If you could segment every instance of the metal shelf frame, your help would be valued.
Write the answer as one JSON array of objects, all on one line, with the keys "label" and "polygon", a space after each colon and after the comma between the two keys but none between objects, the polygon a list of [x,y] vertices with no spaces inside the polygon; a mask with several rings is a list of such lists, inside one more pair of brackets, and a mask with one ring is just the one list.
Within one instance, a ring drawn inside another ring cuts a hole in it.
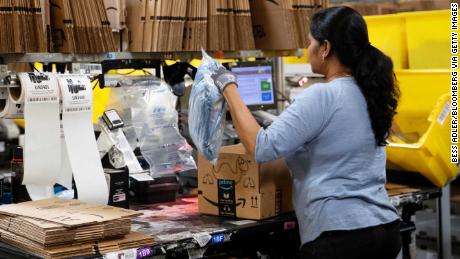
[{"label": "metal shelf frame", "polygon": [[[201,51],[196,51],[192,52],[112,52],[97,54],[77,54],[55,53],[20,53],[16,54],[10,53],[4,54],[0,54],[0,64],[19,63],[31,63],[35,62],[52,63],[98,63],[110,60],[146,60],[151,59],[160,60],[184,60],[184,61],[201,58]],[[303,56],[303,49],[296,49],[294,50],[266,51],[258,50],[224,51],[219,51],[209,52],[214,58],[239,59],[272,57],[291,56]]]}]

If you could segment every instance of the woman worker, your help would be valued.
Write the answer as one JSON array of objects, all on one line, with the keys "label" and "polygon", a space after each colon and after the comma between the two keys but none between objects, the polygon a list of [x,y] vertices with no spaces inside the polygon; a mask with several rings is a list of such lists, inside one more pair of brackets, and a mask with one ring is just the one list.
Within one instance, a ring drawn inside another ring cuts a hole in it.
[{"label": "woman worker", "polygon": [[312,17],[308,55],[313,72],[324,75],[328,82],[313,85],[304,90],[267,130],[260,127],[247,108],[238,93],[235,75],[223,68],[215,72],[212,77],[226,99],[236,129],[242,143],[255,158],[258,163],[284,158],[292,174],[293,182],[293,202],[299,224],[302,245],[301,254],[303,258],[367,258],[395,258],[401,249],[399,230],[399,218],[395,209],[390,202],[385,188],[386,140],[397,105],[398,92],[391,59],[370,44],[366,24],[359,13],[348,7],[333,7],[319,11]]}]

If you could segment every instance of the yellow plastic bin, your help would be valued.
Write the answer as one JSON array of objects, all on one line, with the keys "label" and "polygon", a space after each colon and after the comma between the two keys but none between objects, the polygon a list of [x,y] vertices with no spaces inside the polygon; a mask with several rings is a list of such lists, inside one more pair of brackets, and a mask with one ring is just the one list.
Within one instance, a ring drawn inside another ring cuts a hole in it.
[{"label": "yellow plastic bin", "polygon": [[401,69],[408,68],[407,48],[404,17],[398,14],[390,14],[388,15],[365,16],[364,18],[367,24],[370,41],[372,45],[380,49],[384,53],[392,58],[395,69]]},{"label": "yellow plastic bin", "polygon": [[[459,168],[450,162],[450,95],[446,94],[440,98],[434,109],[427,120],[422,121],[426,124],[425,132],[417,132],[421,135],[415,142],[409,143],[395,140],[391,141],[387,147],[387,157],[388,161],[402,169],[414,172],[419,172],[434,184],[439,187],[446,185],[458,175]],[[405,134],[413,134],[408,132]]]},{"label": "yellow plastic bin", "polygon": [[446,70],[395,70],[399,84],[401,95],[396,115],[394,119],[395,124],[399,128],[399,132],[391,135],[387,149],[387,158],[389,167],[414,172],[419,172],[436,185],[441,187],[457,176],[458,167],[450,162],[450,100],[449,89],[450,72]]},{"label": "yellow plastic bin", "polygon": [[410,69],[450,69],[450,10],[443,10],[441,11],[430,11],[401,13],[405,20],[406,24],[406,34],[408,49],[408,64]]},{"label": "yellow plastic bin", "polygon": [[401,94],[398,106],[396,117],[400,117],[398,125],[404,132],[420,130],[422,125],[418,125],[419,119],[426,120],[432,111],[440,96],[450,92],[450,70],[395,70],[396,77],[399,84]]}]

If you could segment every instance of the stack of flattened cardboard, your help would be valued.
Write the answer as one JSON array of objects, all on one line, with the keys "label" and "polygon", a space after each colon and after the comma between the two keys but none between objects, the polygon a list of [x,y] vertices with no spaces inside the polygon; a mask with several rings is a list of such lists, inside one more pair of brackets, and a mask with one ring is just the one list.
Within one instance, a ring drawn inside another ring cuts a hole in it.
[{"label": "stack of flattened cardboard", "polygon": [[254,40],[252,30],[252,25],[250,11],[249,0],[208,0],[208,45],[207,43],[208,50],[222,50],[226,51],[231,50],[246,50],[255,48]]},{"label": "stack of flattened cardboard", "polygon": [[197,51],[202,48],[206,48],[207,40],[207,27],[208,23],[207,6],[207,0],[187,0],[187,4],[186,19],[184,27],[183,42],[183,50],[188,51]]},{"label": "stack of flattened cardboard", "polygon": [[34,255],[48,259],[56,259],[76,257],[81,256],[96,255],[98,252],[102,254],[128,249],[148,246],[152,246],[154,244],[152,237],[138,232],[132,232],[121,238],[100,241],[98,242],[92,242],[77,244],[70,244],[46,248],[25,238],[0,229],[1,240],[13,246],[15,246]]},{"label": "stack of flattened cardboard", "polygon": [[6,0],[0,0],[0,29],[2,32],[0,35],[0,53],[13,53],[36,52],[46,52],[47,48],[46,36],[44,24],[44,17],[40,0],[22,0],[18,1]]},{"label": "stack of flattened cardboard", "polygon": [[104,0],[104,4],[106,9],[108,20],[113,31],[119,32],[120,30],[124,29],[126,24],[125,15],[125,0]]},{"label": "stack of flattened cardboard", "polygon": [[130,219],[119,219],[108,222],[94,224],[77,227],[66,227],[61,224],[54,223],[49,221],[34,219],[20,216],[14,217],[15,216],[0,215],[0,229],[22,236],[27,236],[30,240],[38,243],[46,247],[51,246],[70,243],[79,243],[89,241],[95,241],[112,237],[125,235],[129,233],[131,221]]},{"label": "stack of flattened cardboard", "polygon": [[233,9],[236,33],[235,36],[235,50],[248,50],[255,49],[255,44],[252,26],[250,7],[249,0],[233,0]]},{"label": "stack of flattened cardboard", "polygon": [[299,43],[299,47],[308,47],[308,43],[309,41],[308,37],[312,15],[318,10],[327,6],[327,2],[324,0],[292,0],[292,6],[294,11],[296,22],[299,38],[298,37]]},{"label": "stack of flattened cardboard", "polygon": [[152,24],[152,26],[146,26],[144,30],[144,37],[150,38],[146,41],[144,41],[143,51],[158,51],[162,52],[169,51],[182,51],[182,46],[183,36],[187,6],[187,0],[156,0],[148,2],[154,2],[155,5],[147,3],[146,21],[146,25]]},{"label": "stack of flattened cardboard", "polygon": [[128,249],[133,248],[149,246],[153,246],[153,238],[142,233],[136,232],[131,232],[122,239],[107,240],[99,242],[98,247],[99,252],[103,254],[115,251],[119,251]]},{"label": "stack of flattened cardboard", "polygon": [[25,250],[35,255],[47,258],[66,258],[74,256],[93,254],[100,249],[106,252],[116,251],[120,248],[124,249],[133,248],[154,244],[152,238],[146,235],[130,232],[131,218],[141,214],[134,211],[107,206],[82,203],[75,200],[48,199],[39,201],[28,202],[0,207],[0,240]]},{"label": "stack of flattened cardboard", "polygon": [[183,36],[187,10],[187,0],[126,0],[127,18],[127,25],[129,34],[129,50],[135,52],[162,52],[181,51],[183,47]]},{"label": "stack of flattened cardboard", "polygon": [[276,1],[254,0],[250,0],[251,6],[251,13],[255,40],[257,49],[268,50],[285,50],[303,48],[308,45],[308,35],[309,21],[312,13],[320,8],[326,7],[327,2],[320,0],[280,0]]},{"label": "stack of flattened cardboard", "polygon": [[53,42],[52,46],[52,50],[57,52],[72,53],[98,53],[112,51],[117,49],[112,33],[105,6],[103,0],[51,0],[51,16],[52,38]]},{"label": "stack of flattened cardboard", "polygon": [[143,41],[144,27],[146,12],[146,0],[126,0],[127,21],[128,35],[128,50],[134,52],[142,52],[143,46]]}]

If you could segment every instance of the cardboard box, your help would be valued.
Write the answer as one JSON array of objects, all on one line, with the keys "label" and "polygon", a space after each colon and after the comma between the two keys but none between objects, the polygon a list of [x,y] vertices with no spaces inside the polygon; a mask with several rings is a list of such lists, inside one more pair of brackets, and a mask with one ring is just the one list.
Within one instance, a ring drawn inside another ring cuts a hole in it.
[{"label": "cardboard box", "polygon": [[220,156],[217,166],[212,166],[210,162],[199,156],[198,163],[198,201],[200,213],[214,215],[252,219],[263,219],[272,217],[293,210],[291,189],[292,183],[289,171],[283,160],[279,160],[267,163],[257,164],[254,160],[246,151],[242,145],[225,146],[221,148]]},{"label": "cardboard box", "polygon": [[127,16],[128,38],[129,40],[128,45],[129,50],[133,52],[143,52],[143,40],[144,26],[146,18],[146,8],[147,0],[127,0],[126,3]]},{"label": "cardboard box", "polygon": [[279,4],[274,1],[258,0],[251,0],[250,5],[252,20],[253,30],[255,41],[255,45],[256,49],[267,50],[290,50],[299,48],[298,32],[295,23],[294,10],[286,6],[285,3]]}]

